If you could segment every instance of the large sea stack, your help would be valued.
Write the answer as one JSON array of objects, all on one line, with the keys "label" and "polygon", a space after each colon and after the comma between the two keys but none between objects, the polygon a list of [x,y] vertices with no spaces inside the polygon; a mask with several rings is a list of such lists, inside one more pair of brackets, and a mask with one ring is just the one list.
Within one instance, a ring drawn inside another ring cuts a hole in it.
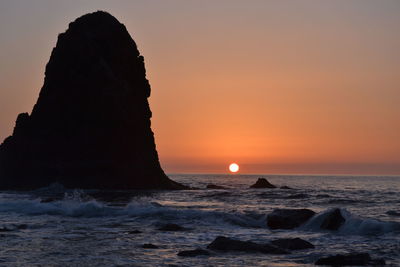
[{"label": "large sea stack", "polygon": [[170,180],[163,171],[160,165],[150,124],[151,112],[147,98],[150,96],[150,86],[146,76],[144,60],[124,25],[111,15],[105,12],[100,11],[80,17],[70,24],[66,32],[59,35],[56,47],[52,51],[50,59],[46,67],[44,83],[37,101],[30,115],[26,113],[19,114],[12,136],[6,138],[0,147],[0,189],[32,189],[58,182],[69,188],[124,189],[181,189],[185,187]]}]

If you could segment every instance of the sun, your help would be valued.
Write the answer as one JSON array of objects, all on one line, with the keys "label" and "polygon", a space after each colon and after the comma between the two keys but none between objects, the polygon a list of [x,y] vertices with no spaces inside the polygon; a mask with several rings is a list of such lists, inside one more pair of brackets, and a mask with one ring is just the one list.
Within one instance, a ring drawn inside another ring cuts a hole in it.
[{"label": "sun", "polygon": [[229,171],[233,173],[235,173],[239,171],[239,165],[235,163],[231,163],[229,166]]}]

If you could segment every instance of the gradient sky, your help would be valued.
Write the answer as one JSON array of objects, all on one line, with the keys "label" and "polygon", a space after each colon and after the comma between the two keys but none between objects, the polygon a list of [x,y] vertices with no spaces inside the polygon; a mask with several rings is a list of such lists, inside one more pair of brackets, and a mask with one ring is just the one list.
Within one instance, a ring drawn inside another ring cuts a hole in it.
[{"label": "gradient sky", "polygon": [[69,22],[86,13],[101,10],[107,11],[124,23],[145,58],[148,78],[152,87],[150,103],[153,114],[152,125],[162,166],[169,173],[225,173],[230,162],[238,162],[243,173],[305,173],[400,174],[400,1],[339,0],[335,1],[256,1],[202,1],[88,1],[39,1],[0,0],[0,142],[11,133],[18,113],[31,111],[43,82],[45,65],[57,40],[57,34],[65,31]]}]

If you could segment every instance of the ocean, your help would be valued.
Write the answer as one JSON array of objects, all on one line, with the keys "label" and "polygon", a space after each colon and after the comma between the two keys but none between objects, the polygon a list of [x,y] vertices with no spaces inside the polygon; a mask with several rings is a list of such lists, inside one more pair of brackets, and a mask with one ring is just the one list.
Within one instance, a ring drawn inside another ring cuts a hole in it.
[{"label": "ocean", "polygon": [[[383,258],[388,266],[400,266],[400,176],[327,176],[305,175],[179,175],[170,175],[173,180],[200,189],[179,191],[138,191],[102,192],[94,190],[67,190],[60,185],[55,185],[29,192],[0,191],[0,266],[288,266],[313,266],[317,259],[331,255],[356,252],[368,253],[374,258]],[[316,248],[296,251],[283,255],[242,252],[212,252],[209,256],[186,257],[176,256],[179,251],[200,248],[205,249],[218,235],[240,240],[266,243],[274,239],[299,237],[312,243]],[[267,227],[267,215],[277,208],[308,208],[318,213],[300,227],[290,230],[272,230]],[[320,217],[334,208],[339,208],[346,220],[339,230],[320,230]],[[250,189],[249,186],[255,183],[259,176],[278,186],[287,186],[292,189]],[[162,231],[158,229],[169,222],[185,227],[186,231]],[[204,189],[210,183],[226,187],[226,189]],[[150,243],[159,248],[150,249],[141,247]]]}]

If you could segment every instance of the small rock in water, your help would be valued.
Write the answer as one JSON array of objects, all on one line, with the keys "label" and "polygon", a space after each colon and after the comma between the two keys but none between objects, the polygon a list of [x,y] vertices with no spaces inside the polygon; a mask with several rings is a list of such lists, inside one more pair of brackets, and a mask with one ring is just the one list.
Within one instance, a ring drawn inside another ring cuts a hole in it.
[{"label": "small rock in water", "polygon": [[385,260],[381,259],[372,259],[368,253],[351,253],[353,254],[341,255],[339,254],[335,256],[332,256],[318,259],[315,263],[315,265],[321,265],[342,266],[365,266],[369,265],[374,266],[378,266],[385,265]]},{"label": "small rock in water", "polygon": [[163,231],[184,231],[189,229],[186,228],[176,224],[170,223],[171,224],[166,224],[158,229],[158,230]]},{"label": "small rock in water", "polygon": [[345,218],[343,217],[339,208],[336,208],[330,212],[329,213],[323,221],[320,227],[321,229],[330,230],[337,230],[342,226],[345,221]]},{"label": "small rock in water", "polygon": [[287,186],[281,186],[280,189],[293,189]]},{"label": "small rock in water", "polygon": [[5,227],[1,227],[3,228],[0,228],[0,232],[9,232],[14,230]]},{"label": "small rock in water", "polygon": [[258,178],[257,182],[251,186],[249,187],[252,188],[276,188],[276,186],[271,184],[272,183],[268,183],[270,182],[266,180],[268,179],[262,178]]},{"label": "small rock in water", "polygon": [[179,256],[186,257],[193,257],[203,255],[210,255],[210,254],[207,250],[201,249],[195,249],[193,250],[180,251],[177,255]]},{"label": "small rock in water", "polygon": [[285,239],[280,239],[274,240],[270,242],[271,244],[282,249],[291,250],[295,250],[308,249],[315,248],[314,245],[309,242],[299,238],[283,238]]},{"label": "small rock in water", "polygon": [[205,187],[208,189],[227,189],[225,187],[217,185],[211,184],[209,184]]},{"label": "small rock in water", "polygon": [[133,231],[129,231],[128,234],[138,234],[143,233],[141,231],[137,230],[131,230]]},{"label": "small rock in water", "polygon": [[304,223],[312,217],[315,213],[314,211],[307,209],[275,209],[272,213],[268,214],[267,219],[267,224],[270,229],[292,229],[297,227]]},{"label": "small rock in water", "polygon": [[143,244],[142,248],[149,249],[158,249],[159,247],[153,244],[149,243],[147,244]]},{"label": "small rock in water", "polygon": [[216,250],[221,251],[231,251],[254,252],[259,252],[269,254],[288,254],[289,252],[283,249],[274,246],[269,244],[260,244],[249,241],[242,241],[229,238],[221,236],[218,236],[214,241],[207,246],[208,249]]}]

